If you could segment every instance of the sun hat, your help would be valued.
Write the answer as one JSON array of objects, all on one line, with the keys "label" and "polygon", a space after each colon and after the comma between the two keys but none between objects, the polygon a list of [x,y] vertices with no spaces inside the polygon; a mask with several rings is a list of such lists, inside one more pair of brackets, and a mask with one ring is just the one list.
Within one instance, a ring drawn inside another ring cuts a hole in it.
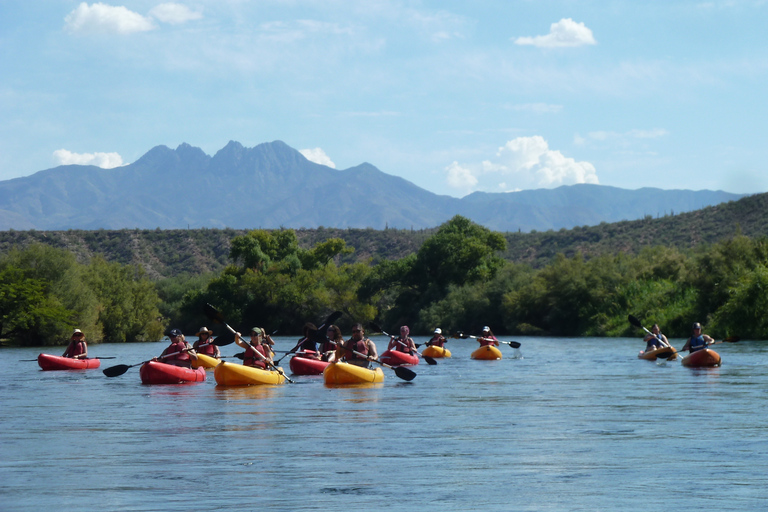
[{"label": "sun hat", "polygon": [[263,330],[261,328],[257,327],[253,327],[251,330],[251,332],[256,334],[257,335],[261,335],[263,334]]},{"label": "sun hat", "polygon": [[81,330],[77,328],[73,330],[72,336],[78,335],[78,334],[82,335],[83,334]]},{"label": "sun hat", "polygon": [[213,331],[208,329],[208,328],[204,326],[199,329],[199,332],[196,333],[196,336],[200,336],[202,334],[213,334]]},{"label": "sun hat", "polygon": [[441,334],[442,332],[443,331],[439,328],[437,328],[434,330],[434,334]]}]

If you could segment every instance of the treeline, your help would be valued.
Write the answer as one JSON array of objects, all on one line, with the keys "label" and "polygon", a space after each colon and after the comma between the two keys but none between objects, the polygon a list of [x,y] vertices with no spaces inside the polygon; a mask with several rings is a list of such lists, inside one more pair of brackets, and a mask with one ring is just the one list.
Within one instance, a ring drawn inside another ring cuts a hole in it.
[{"label": "treeline", "polygon": [[127,342],[141,340],[159,340],[164,334],[164,323],[158,308],[160,301],[155,286],[140,267],[107,262],[103,257],[95,257],[87,264],[78,263],[70,252],[38,244],[22,249],[12,249],[0,257],[0,339],[13,344],[31,346],[62,344],[76,327],[84,331],[89,341]]},{"label": "treeline", "polygon": [[221,270],[150,281],[141,266],[108,262],[99,256],[80,264],[72,253],[38,244],[9,251],[0,258],[0,337],[21,344],[46,344],[64,340],[73,326],[85,330],[89,340],[126,341],[159,339],[170,326],[192,333],[205,323],[202,305],[208,302],[225,312],[230,324],[245,331],[256,325],[285,334],[297,334],[306,321],[319,322],[335,309],[345,313],[338,324],[346,331],[353,322],[377,322],[390,332],[407,323],[415,334],[426,334],[438,325],[449,332],[460,330],[476,334],[483,325],[490,325],[496,333],[563,336],[641,336],[626,320],[630,313],[650,324],[658,322],[670,337],[687,336],[691,322],[702,321],[708,334],[719,337],[733,334],[756,339],[768,338],[768,323],[763,316],[768,300],[768,238],[738,235],[688,251],[662,244],[648,245],[634,253],[618,252],[594,255],[557,253],[547,265],[537,265],[504,260],[509,238],[458,216],[431,232],[415,250],[399,258],[359,261],[352,257],[357,250],[340,237],[325,237],[306,247],[294,230],[256,230],[234,235],[228,242],[227,266]]}]

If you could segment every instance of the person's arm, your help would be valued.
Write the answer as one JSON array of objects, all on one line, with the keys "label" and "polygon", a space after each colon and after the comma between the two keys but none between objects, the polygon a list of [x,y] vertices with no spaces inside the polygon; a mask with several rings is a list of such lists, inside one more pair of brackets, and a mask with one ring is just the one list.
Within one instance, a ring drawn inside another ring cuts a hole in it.
[{"label": "person's arm", "polygon": [[707,345],[713,343],[714,343],[715,339],[705,334],[703,337],[704,340]]},{"label": "person's arm", "polygon": [[73,346],[73,342],[70,342],[67,347],[65,351],[62,356],[63,357],[71,357],[71,354],[70,356]]},{"label": "person's arm", "polygon": [[369,359],[378,359],[378,355],[376,347],[372,340],[368,339],[368,355]]},{"label": "person's arm", "polygon": [[682,351],[690,350],[691,340],[689,337],[685,344],[681,350]]},{"label": "person's arm", "polygon": [[88,357],[88,354],[87,343],[84,339],[81,343],[82,343],[83,351],[81,354],[75,356],[76,359],[84,359]]}]

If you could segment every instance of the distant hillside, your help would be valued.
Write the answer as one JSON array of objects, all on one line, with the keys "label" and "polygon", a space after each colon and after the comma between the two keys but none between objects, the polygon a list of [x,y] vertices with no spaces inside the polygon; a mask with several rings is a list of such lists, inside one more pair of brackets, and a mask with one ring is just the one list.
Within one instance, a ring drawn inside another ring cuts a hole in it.
[{"label": "distant hillside", "polygon": [[132,164],[107,170],[92,166],[68,165],[42,171],[30,176],[0,182],[0,229],[30,230],[107,229],[169,229],[206,228],[217,229],[290,228],[431,229],[459,214],[491,229],[508,232],[568,228],[690,211],[743,197],[720,191],[699,191],[651,189],[629,190],[597,185],[577,185],[509,193],[475,193],[461,199],[433,194],[401,178],[386,174],[367,162],[342,171],[310,162],[298,151],[277,140],[248,149],[233,140],[212,157],[185,143],[174,149],[158,145]]},{"label": "distant hillside", "polygon": [[[759,194],[736,201],[683,214],[614,223],[604,223],[597,226],[529,233],[507,233],[508,249],[504,257],[512,261],[525,262],[537,267],[547,264],[558,252],[570,256],[580,251],[587,256],[621,252],[634,253],[647,246],[662,245],[687,250],[702,244],[709,244],[741,234],[755,238],[768,235],[768,194]],[[185,273],[195,274],[220,270],[230,262],[228,258],[231,238],[246,232],[243,230],[192,229],[188,230],[5,231],[0,232],[0,253],[7,252],[12,246],[22,247],[38,242],[66,249],[76,254],[81,261],[87,261],[93,254],[101,254],[111,261],[142,264],[152,278],[159,279]],[[301,246],[308,247],[331,237],[341,238],[357,250],[344,261],[363,261],[401,258],[417,250],[434,230],[387,230],[321,228],[312,230],[296,230]]]}]

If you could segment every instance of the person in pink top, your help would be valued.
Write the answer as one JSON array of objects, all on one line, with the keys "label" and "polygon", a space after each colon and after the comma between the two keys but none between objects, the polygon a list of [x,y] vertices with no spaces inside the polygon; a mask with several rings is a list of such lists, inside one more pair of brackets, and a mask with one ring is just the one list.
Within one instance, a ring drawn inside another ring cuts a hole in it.
[{"label": "person in pink top", "polygon": [[497,339],[493,334],[489,326],[484,326],[481,337],[478,337],[477,339],[481,346],[488,346],[490,345],[499,346],[499,343]]},{"label": "person in pink top", "polygon": [[87,344],[84,335],[80,329],[74,329],[73,333],[70,339],[70,342],[62,357],[77,359],[87,359]]}]

